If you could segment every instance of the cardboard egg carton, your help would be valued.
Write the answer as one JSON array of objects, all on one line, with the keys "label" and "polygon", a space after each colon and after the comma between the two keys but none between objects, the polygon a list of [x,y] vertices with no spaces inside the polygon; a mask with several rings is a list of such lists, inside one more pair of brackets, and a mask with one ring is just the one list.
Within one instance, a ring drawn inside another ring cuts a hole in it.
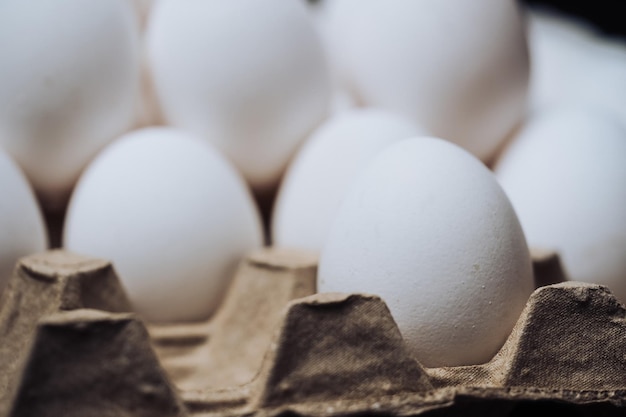
[{"label": "cardboard egg carton", "polygon": [[315,294],[316,258],[301,253],[264,249],[243,260],[223,305],[211,321],[178,325],[147,325],[134,314],[111,264],[102,260],[86,258],[55,249],[21,259],[0,304],[0,417],[252,416],[353,416],[370,415],[403,416],[521,416],[536,412],[563,412],[578,416],[626,416],[626,311],[604,286],[566,282],[557,257],[548,253],[533,255],[538,288],[530,298],[510,337],[492,361],[482,365],[426,369],[411,357],[384,301],[370,294]]}]

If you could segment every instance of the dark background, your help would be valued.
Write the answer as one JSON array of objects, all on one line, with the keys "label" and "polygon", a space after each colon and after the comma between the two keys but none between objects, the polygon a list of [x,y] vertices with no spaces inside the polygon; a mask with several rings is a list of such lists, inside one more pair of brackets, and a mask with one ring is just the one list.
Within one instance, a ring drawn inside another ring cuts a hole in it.
[{"label": "dark background", "polygon": [[614,36],[626,39],[626,0],[589,0],[585,1],[561,0],[522,0],[522,2],[529,7],[539,7],[556,11],[570,17],[584,21],[592,26],[603,35]]},{"label": "dark background", "polygon": [[[521,0],[517,0],[525,6],[547,8],[566,15],[573,18],[581,20],[591,25],[600,32],[605,35],[616,36],[626,39],[626,0]],[[314,4],[325,0],[307,0]]]}]

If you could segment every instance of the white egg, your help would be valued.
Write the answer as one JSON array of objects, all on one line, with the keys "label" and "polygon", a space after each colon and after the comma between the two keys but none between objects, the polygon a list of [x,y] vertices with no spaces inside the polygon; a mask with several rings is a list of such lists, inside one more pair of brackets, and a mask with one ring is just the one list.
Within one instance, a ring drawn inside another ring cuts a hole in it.
[{"label": "white egg", "polygon": [[162,0],[155,5],[148,26],[148,55],[155,87],[166,122],[203,136],[224,152],[244,175],[252,186],[258,189],[274,187],[288,162],[300,143],[326,116],[330,103],[330,80],[319,37],[303,2],[290,0],[186,0]]},{"label": "white egg", "polygon": [[355,108],[358,104],[353,94],[348,91],[346,87],[341,81],[341,77],[337,70],[338,65],[331,61],[335,58],[332,52],[332,38],[330,35],[330,27],[328,14],[329,5],[330,1],[320,1],[316,2],[309,2],[309,10],[312,20],[322,42],[326,60],[329,62],[329,67],[331,82],[331,95],[330,114],[335,115]]},{"label": "white egg", "polygon": [[472,155],[448,141],[424,137],[404,140],[385,149],[355,182],[340,208],[320,257],[318,287],[319,292],[369,293],[381,296],[388,306],[408,346],[418,361],[428,367],[464,365],[486,362],[498,351],[510,333],[534,287],[529,250],[517,217],[507,198],[491,172]]},{"label": "white egg", "polygon": [[35,7],[32,2],[20,0],[8,0],[0,2],[0,106],[0,143],[17,160],[45,205],[56,209],[64,207],[73,186],[85,165],[105,144],[128,129],[134,121],[139,82],[138,28],[132,5],[126,0],[112,0],[91,2],[82,0],[59,0],[38,2]]},{"label": "white egg", "polygon": [[[528,39],[531,67],[530,92],[529,97],[531,109],[552,103],[576,84],[576,79],[580,79],[580,72],[585,72],[590,59],[591,43],[588,28],[562,16],[530,9],[527,14],[528,28]],[[562,70],[568,68],[567,72]]]},{"label": "white egg", "polygon": [[238,263],[247,252],[262,245],[262,235],[259,215],[244,181],[226,160],[203,140],[178,130],[164,127],[142,129],[125,135],[106,148],[90,165],[81,177],[69,205],[64,234],[64,248],[75,252],[111,260],[137,312],[148,320],[166,322],[199,320],[208,318],[218,306]]},{"label": "white egg", "polygon": [[141,69],[141,74],[140,93],[137,99],[136,106],[136,112],[137,116],[132,130],[136,130],[141,128],[153,126],[163,126],[167,125],[163,119],[161,109],[156,94],[148,61],[144,56],[142,60]]},{"label": "white egg", "polygon": [[12,273],[17,261],[22,257],[45,250],[47,246],[47,234],[41,212],[32,189],[23,173],[11,157],[0,148],[0,176],[2,197],[0,197],[0,295],[1,295]]},{"label": "white egg", "polygon": [[548,108],[557,105],[576,103],[592,103],[616,114],[626,125],[626,106],[623,99],[626,94],[626,39],[614,38],[598,34],[581,22],[550,12],[533,10],[528,14],[529,30],[529,46],[531,62],[530,108],[539,111],[544,107]]},{"label": "white egg", "polygon": [[355,92],[362,103],[389,109],[405,115],[435,134],[457,143],[484,160],[488,160],[520,121],[525,111],[529,70],[524,22],[518,3],[513,0],[479,0],[475,1],[455,0],[336,0],[329,3],[329,10],[332,62],[337,62],[349,91]]},{"label": "white egg", "polygon": [[534,116],[505,151],[495,167],[496,174],[517,212],[530,246],[557,251],[571,280],[606,284],[622,302],[626,302],[626,128],[613,116],[592,107],[565,106],[552,108]]},{"label": "white egg", "polygon": [[278,246],[299,248],[319,252],[324,244],[333,220],[343,198],[353,181],[382,149],[400,140],[424,134],[426,132],[402,117],[386,111],[377,109],[356,109],[334,117],[319,127],[307,141],[287,170],[277,196],[272,221],[273,243]]},{"label": "white egg", "polygon": [[142,29],[146,26],[148,18],[151,12],[151,9],[157,0],[130,0],[135,8],[139,24]]},{"label": "white egg", "polygon": [[136,12],[136,16],[140,29],[140,92],[137,97],[136,106],[136,120],[131,130],[135,130],[151,126],[161,126],[165,125],[152,80],[149,62],[147,58],[146,35],[146,26],[156,0],[129,0],[132,4]]}]

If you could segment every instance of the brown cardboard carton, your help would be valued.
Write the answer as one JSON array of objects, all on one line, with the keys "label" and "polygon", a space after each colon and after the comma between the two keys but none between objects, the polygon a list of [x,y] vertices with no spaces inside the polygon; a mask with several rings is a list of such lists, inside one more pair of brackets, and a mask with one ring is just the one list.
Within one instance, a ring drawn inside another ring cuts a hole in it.
[{"label": "brown cardboard carton", "polygon": [[26,417],[35,416],[173,416],[184,415],[184,407],[152,349],[149,337],[143,324],[129,312],[130,305],[110,263],[96,259],[91,259],[56,250],[24,258],[18,264],[0,303],[0,416]]},{"label": "brown cardboard carton", "polygon": [[371,294],[314,294],[316,259],[305,254],[264,249],[243,260],[225,302],[215,317],[207,322],[165,326],[147,325],[129,312],[129,304],[109,263],[87,259],[57,250],[25,258],[18,264],[0,311],[0,416],[322,416],[374,415],[483,416],[518,416],[536,412],[564,412],[580,416],[626,416],[626,311],[604,286],[564,282],[557,255],[534,253],[537,287],[505,345],[489,363],[474,366],[426,369],[410,356],[383,299]]}]

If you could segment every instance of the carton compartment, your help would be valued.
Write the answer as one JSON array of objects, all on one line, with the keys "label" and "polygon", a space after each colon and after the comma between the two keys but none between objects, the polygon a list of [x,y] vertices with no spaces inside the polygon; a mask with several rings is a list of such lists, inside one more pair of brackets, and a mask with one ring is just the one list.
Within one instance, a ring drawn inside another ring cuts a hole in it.
[{"label": "carton compartment", "polygon": [[130,306],[111,263],[54,250],[21,259],[0,304],[0,417],[45,416],[343,416],[379,415],[396,416],[520,416],[535,412],[563,412],[577,416],[626,416],[626,310],[604,286],[566,281],[557,255],[543,252],[533,252],[536,288],[506,343],[491,361],[481,365],[426,369],[411,357],[384,300],[372,294],[315,294],[316,258],[308,254],[267,248],[248,255],[242,262],[222,306],[210,321],[172,325],[147,324],[130,312]]}]

